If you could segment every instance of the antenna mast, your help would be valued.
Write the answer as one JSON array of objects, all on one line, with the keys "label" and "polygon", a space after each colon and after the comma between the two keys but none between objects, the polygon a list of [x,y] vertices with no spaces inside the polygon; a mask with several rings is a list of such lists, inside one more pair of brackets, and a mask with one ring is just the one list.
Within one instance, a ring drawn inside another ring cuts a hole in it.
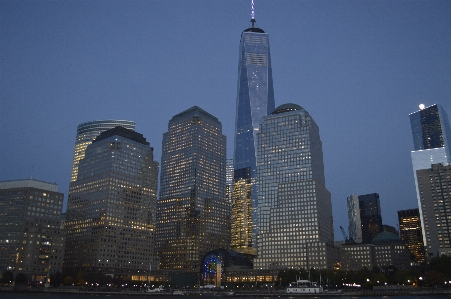
[{"label": "antenna mast", "polygon": [[254,2],[254,0],[251,0],[251,18],[252,28],[254,28],[254,25],[256,21],[255,18]]}]

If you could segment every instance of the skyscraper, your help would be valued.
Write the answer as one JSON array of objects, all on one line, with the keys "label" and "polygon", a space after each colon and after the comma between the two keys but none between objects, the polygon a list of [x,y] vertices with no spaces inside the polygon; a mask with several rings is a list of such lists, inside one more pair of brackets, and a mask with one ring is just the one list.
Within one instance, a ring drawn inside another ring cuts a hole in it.
[{"label": "skyscraper", "polygon": [[67,240],[65,262],[65,267],[95,271],[101,271],[107,275],[124,277],[135,280],[146,280],[145,276],[150,264],[154,270],[157,265],[157,259],[153,256],[155,236],[155,208],[158,182],[158,163],[153,160],[153,149],[142,135],[132,130],[118,126],[101,133],[86,149],[85,156],[79,163],[77,180],[70,183],[70,188],[66,216]]},{"label": "skyscraper", "polygon": [[256,158],[257,137],[263,117],[269,115],[275,108],[269,40],[268,34],[261,29],[254,27],[255,19],[252,12],[252,27],[242,31],[239,51],[238,78],[234,154],[234,185],[232,205],[232,219],[240,222],[232,224],[232,246],[235,250],[248,252],[249,247],[255,247],[258,221],[257,209],[258,205],[257,199],[258,187],[256,183]]},{"label": "skyscraper", "polygon": [[165,269],[192,271],[199,267],[202,256],[209,251],[220,248],[227,249],[230,243],[230,204],[226,197],[226,137],[222,133],[222,126],[217,118],[198,107],[195,106],[176,115],[169,121],[168,130],[163,136],[163,143],[160,182],[160,195],[157,204],[157,238],[156,249],[161,259],[160,268]]},{"label": "skyscraper", "polygon": [[[423,176],[435,170],[431,165],[440,164],[444,166],[451,164],[450,148],[451,146],[451,130],[447,114],[440,105],[435,104],[425,108],[424,105],[420,105],[420,110],[409,115],[412,131],[414,149],[411,153],[412,163],[416,187],[419,210],[423,233],[423,241],[429,256],[436,256],[438,251],[438,240],[436,240],[429,234],[436,229],[430,225],[435,222],[433,214],[433,198],[429,198],[420,192],[436,192],[433,190],[426,191],[425,181],[422,182],[422,186],[420,186],[420,179],[418,176],[420,169]],[[433,185],[433,189],[440,187]]]},{"label": "skyscraper", "polygon": [[77,126],[77,130],[75,146],[73,162],[71,178],[71,182],[76,181],[78,174],[78,169],[79,161],[84,158],[86,148],[100,133],[113,128],[117,126],[122,126],[126,128],[135,131],[135,122],[124,120],[97,120],[83,123]]},{"label": "skyscraper", "polygon": [[233,158],[227,158],[226,161],[226,196],[230,203],[232,202],[233,179],[234,175]]},{"label": "skyscraper", "polygon": [[29,179],[22,180],[6,181],[0,182],[0,268],[1,273],[8,270],[12,271],[15,276],[19,273],[25,274],[30,282],[45,282],[47,275],[62,271],[65,244],[66,232],[62,224],[61,216],[64,194],[59,192],[56,184]]},{"label": "skyscraper", "polygon": [[421,213],[422,225],[425,232],[423,236],[427,254],[429,258],[441,256],[445,254],[451,256],[451,168],[451,164],[433,164],[430,168],[418,170],[416,172],[419,197],[419,205],[421,208]]},{"label": "skyscraper", "polygon": [[358,243],[370,244],[376,235],[383,231],[381,212],[380,205],[379,194],[375,193],[357,196],[355,195],[351,195],[347,198],[349,229],[350,238]]},{"label": "skyscraper", "polygon": [[333,269],[333,253],[334,241],[331,196],[325,186],[325,182],[322,147],[318,127],[308,112],[300,106],[295,104],[285,104],[276,108],[270,116],[264,117],[258,136],[257,167],[257,177],[259,184],[258,198],[259,202],[258,212],[259,216],[258,251],[258,257],[254,261],[254,268],[261,269],[299,267],[306,268]]},{"label": "skyscraper", "polygon": [[408,210],[402,210],[398,211],[398,216],[399,226],[401,238],[405,243],[416,263],[423,263],[425,260],[425,252],[424,248],[422,231],[420,218],[419,209],[410,209]]}]

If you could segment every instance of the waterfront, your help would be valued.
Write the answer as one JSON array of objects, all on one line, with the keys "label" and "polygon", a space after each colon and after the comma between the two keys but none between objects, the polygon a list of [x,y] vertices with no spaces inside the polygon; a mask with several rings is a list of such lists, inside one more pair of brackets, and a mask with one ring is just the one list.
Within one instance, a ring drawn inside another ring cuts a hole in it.
[{"label": "waterfront", "polygon": [[[451,292],[444,293],[440,290],[433,290],[427,294],[415,292],[407,294],[400,293],[384,294],[372,291],[361,291],[341,294],[337,294],[303,295],[296,295],[281,293],[263,293],[259,294],[253,293],[238,293],[233,297],[244,297],[249,299],[274,298],[334,298],[348,299],[361,297],[365,298],[376,299],[390,298],[405,299],[411,298],[420,299],[451,299]],[[0,299],[74,299],[78,298],[107,299],[115,299],[149,297],[153,299],[166,299],[169,297],[181,297],[169,294],[148,294],[140,292],[122,292],[114,293],[84,292],[77,293],[69,292],[65,293],[48,292],[26,291],[22,292],[12,291],[0,291]],[[224,297],[225,293],[217,292],[218,293],[194,294],[186,295],[182,297],[186,299],[212,298]]]}]

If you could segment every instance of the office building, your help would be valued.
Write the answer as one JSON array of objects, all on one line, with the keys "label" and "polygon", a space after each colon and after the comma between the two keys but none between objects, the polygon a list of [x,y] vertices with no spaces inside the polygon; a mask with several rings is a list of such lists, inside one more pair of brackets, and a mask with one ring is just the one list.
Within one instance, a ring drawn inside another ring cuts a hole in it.
[{"label": "office building", "polygon": [[117,126],[122,126],[126,128],[135,131],[135,122],[124,120],[97,120],[83,123],[77,126],[77,130],[75,146],[73,162],[71,178],[71,183],[77,179],[79,161],[84,158],[86,148],[100,133],[113,128]]},{"label": "office building", "polygon": [[447,255],[451,256],[451,243],[450,245],[451,236],[451,164],[443,164],[439,163],[433,165],[428,169],[417,170],[416,172],[419,195],[419,204],[421,208],[422,223],[425,234],[423,236],[427,254],[427,258],[437,257],[443,255]]},{"label": "office building", "polygon": [[237,251],[245,253],[256,254],[256,236],[258,224],[257,211],[258,203],[257,199],[258,187],[255,180],[256,176],[256,158],[257,137],[263,117],[269,115],[275,108],[269,40],[268,34],[261,29],[254,27],[255,21],[254,14],[252,14],[252,26],[242,32],[239,50],[238,77],[234,153],[234,181],[232,207],[232,248]]},{"label": "office building", "polygon": [[161,258],[160,269],[187,271],[199,270],[201,259],[206,252],[219,248],[228,249],[230,242],[230,204],[226,197],[226,137],[222,133],[222,125],[217,118],[198,107],[195,106],[176,115],[169,121],[168,130],[163,136],[160,182],[160,194],[157,206],[157,237],[156,250]]},{"label": "office building", "polygon": [[[426,204],[427,198],[421,194],[418,175],[418,170],[426,170],[426,173],[432,170],[432,165],[437,164],[447,165],[451,163],[450,149],[451,145],[451,131],[448,116],[444,109],[438,103],[427,107],[420,105],[420,110],[412,113],[409,115],[413,139],[414,149],[411,153],[412,163],[416,187],[418,204],[422,226],[423,243],[427,252],[426,258],[436,256],[438,248],[439,241],[434,239],[431,235],[436,236],[435,229],[430,226],[431,218],[431,211],[422,211],[427,206],[433,208],[428,204]],[[426,188],[423,184],[422,189]],[[429,213],[429,217],[425,216]]]},{"label": "office building", "polygon": [[366,268],[370,270],[377,266],[380,270],[380,271],[390,275],[391,267],[394,267],[398,270],[410,270],[410,253],[408,249],[400,238],[394,234],[389,232],[381,232],[373,239],[372,243],[361,243],[363,244],[353,243],[343,244],[340,246],[341,258],[341,271],[358,271]]},{"label": "office building", "polygon": [[383,231],[379,194],[375,193],[362,195],[350,195],[347,199],[349,227],[349,238],[358,243],[370,244],[375,236]]},{"label": "office building", "polygon": [[121,126],[117,126],[101,133],[86,149],[85,156],[79,163],[77,180],[70,183],[70,188],[66,215],[67,241],[65,261],[65,267],[79,269],[87,271],[101,271],[108,276],[137,280],[146,280],[146,275],[150,265],[155,270],[159,261],[153,256],[155,237],[155,216],[158,179],[158,163],[153,160],[153,149],[143,135]]},{"label": "office building", "polygon": [[340,264],[340,270],[345,271],[358,271],[364,268],[373,269],[375,265],[375,259],[374,248],[373,244],[367,244],[350,243],[346,244],[341,244],[339,248],[340,248],[341,263]]},{"label": "office building", "polygon": [[0,182],[0,273],[11,270],[15,276],[19,273],[25,274],[30,282],[46,282],[46,278],[51,274],[62,272],[66,233],[61,220],[61,216],[64,194],[58,191],[58,185],[31,179],[4,181]]},{"label": "office building", "polygon": [[317,269],[333,269],[333,253],[334,241],[331,196],[325,185],[322,145],[320,138],[319,129],[314,120],[308,112],[300,106],[295,104],[285,104],[276,108],[270,116],[264,117],[258,134],[257,167],[257,177],[259,184],[258,200],[259,204],[258,211],[259,223],[257,243],[258,247],[258,257],[254,259],[254,268],[263,269],[300,267],[306,269],[313,267]]},{"label": "office building", "polygon": [[232,200],[233,180],[234,173],[233,158],[227,158],[226,161],[226,196],[230,204],[231,204]]},{"label": "office building", "polygon": [[409,250],[413,259],[412,259],[416,264],[420,264],[425,262],[425,252],[419,210],[418,208],[416,209],[402,210],[398,211],[398,215],[399,227],[401,238],[404,242]]},{"label": "office building", "polygon": [[400,237],[392,233],[388,232],[381,232],[373,238],[372,243],[374,246],[374,258],[375,266],[379,268],[389,274],[390,269],[388,267],[393,266],[398,270],[410,270],[410,253],[408,249]]}]

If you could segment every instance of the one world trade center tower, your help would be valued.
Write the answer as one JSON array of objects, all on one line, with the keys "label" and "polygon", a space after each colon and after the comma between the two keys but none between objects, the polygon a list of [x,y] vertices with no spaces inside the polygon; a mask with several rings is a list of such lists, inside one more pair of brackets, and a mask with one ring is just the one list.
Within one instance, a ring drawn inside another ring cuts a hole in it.
[{"label": "one world trade center tower", "polygon": [[258,186],[256,179],[256,162],[257,136],[262,118],[273,112],[275,108],[269,40],[268,34],[261,29],[255,27],[255,18],[252,10],[251,27],[242,32],[239,51],[238,78],[234,156],[234,180],[232,198],[232,225],[231,229],[232,237],[231,247],[237,251],[250,254],[256,254],[256,241],[258,222],[257,212],[258,206],[257,198]]}]

